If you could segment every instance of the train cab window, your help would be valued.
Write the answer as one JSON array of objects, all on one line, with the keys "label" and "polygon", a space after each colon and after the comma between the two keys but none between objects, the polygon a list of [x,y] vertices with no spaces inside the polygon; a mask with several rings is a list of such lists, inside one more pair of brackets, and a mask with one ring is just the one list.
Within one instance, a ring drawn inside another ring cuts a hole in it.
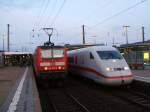
[{"label": "train cab window", "polygon": [[72,57],[68,57],[68,62],[70,63],[74,63],[74,58]]},{"label": "train cab window", "polygon": [[53,52],[53,57],[55,58],[59,58],[64,56],[64,50],[62,49],[57,49],[59,50],[54,49]]},{"label": "train cab window", "polygon": [[54,50],[49,49],[47,50],[41,50],[41,57],[44,58],[60,58],[64,56],[64,50],[62,49],[52,49]]},{"label": "train cab window", "polygon": [[94,57],[90,51],[90,59],[94,59]]},{"label": "train cab window", "polygon": [[52,58],[52,51],[50,50],[41,50],[41,57],[44,58]]},{"label": "train cab window", "polygon": [[123,58],[119,52],[115,51],[97,51],[97,53],[102,60],[113,59],[123,59]]}]

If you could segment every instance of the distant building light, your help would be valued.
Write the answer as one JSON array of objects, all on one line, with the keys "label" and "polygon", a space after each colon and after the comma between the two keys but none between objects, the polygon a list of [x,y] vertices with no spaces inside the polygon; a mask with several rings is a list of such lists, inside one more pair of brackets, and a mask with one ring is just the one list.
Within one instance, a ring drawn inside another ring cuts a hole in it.
[{"label": "distant building light", "polygon": [[149,61],[149,53],[148,52],[144,52],[144,59],[145,61]]}]

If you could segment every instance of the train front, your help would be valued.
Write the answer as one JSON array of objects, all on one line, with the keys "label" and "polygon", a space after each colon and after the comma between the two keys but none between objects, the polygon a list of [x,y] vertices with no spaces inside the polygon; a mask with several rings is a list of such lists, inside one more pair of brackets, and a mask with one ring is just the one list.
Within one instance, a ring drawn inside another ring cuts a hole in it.
[{"label": "train front", "polygon": [[103,72],[102,72],[103,74],[103,84],[110,85],[121,85],[130,84],[132,82],[133,78],[131,71],[125,60],[117,50],[108,50],[104,51],[97,51],[98,54],[101,59],[101,64],[100,62]]},{"label": "train front", "polygon": [[38,49],[38,52],[36,52],[40,54],[36,54],[37,56],[36,60],[37,62],[36,61],[38,73],[37,77],[38,76],[43,79],[61,79],[65,78],[68,70],[66,69],[68,69],[67,64],[67,57],[66,48],[57,46],[48,46],[46,47],[40,47],[42,48]]}]

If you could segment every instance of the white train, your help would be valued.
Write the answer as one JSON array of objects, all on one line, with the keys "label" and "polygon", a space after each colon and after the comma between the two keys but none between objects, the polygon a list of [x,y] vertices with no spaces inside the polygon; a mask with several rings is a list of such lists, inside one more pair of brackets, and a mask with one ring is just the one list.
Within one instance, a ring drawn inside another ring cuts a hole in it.
[{"label": "white train", "polygon": [[69,72],[70,72],[76,75],[76,74],[93,80],[96,82],[106,85],[122,85],[129,84],[132,82],[133,78],[131,71],[128,65],[123,57],[116,48],[107,46],[92,46],[94,47],[89,47],[75,50],[69,51],[68,50],[68,54]]}]

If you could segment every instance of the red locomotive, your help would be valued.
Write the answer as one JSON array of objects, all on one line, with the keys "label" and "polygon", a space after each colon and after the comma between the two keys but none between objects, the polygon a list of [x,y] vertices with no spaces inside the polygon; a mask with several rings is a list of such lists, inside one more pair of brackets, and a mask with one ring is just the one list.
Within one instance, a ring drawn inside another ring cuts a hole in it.
[{"label": "red locomotive", "polygon": [[40,79],[64,79],[66,77],[68,69],[67,60],[67,49],[65,47],[61,46],[38,46],[35,51],[34,58],[34,67],[36,75],[37,78]]}]

